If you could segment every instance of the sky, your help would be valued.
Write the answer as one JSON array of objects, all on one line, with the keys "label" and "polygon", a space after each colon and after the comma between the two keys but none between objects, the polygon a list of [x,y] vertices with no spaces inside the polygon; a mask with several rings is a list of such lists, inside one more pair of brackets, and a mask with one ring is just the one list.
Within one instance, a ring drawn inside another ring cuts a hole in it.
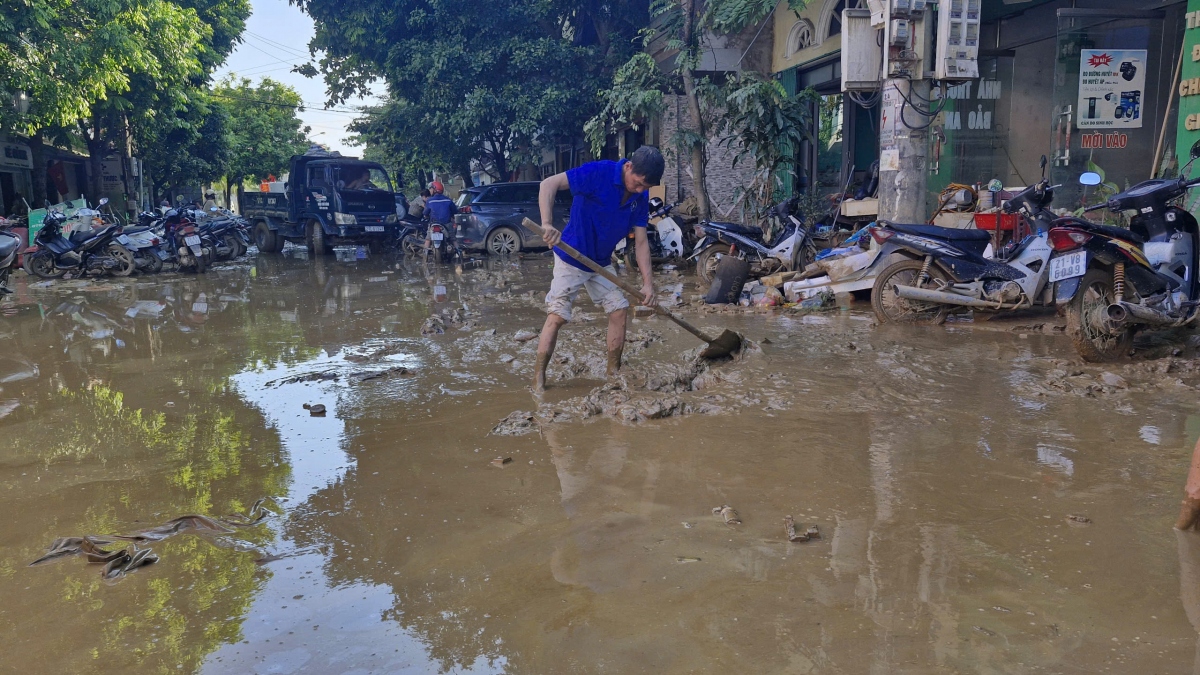
[{"label": "sky", "polygon": [[309,138],[347,155],[361,155],[362,148],[346,145],[346,125],[356,117],[353,107],[375,103],[377,98],[351,100],[330,110],[324,110],[327,97],[323,79],[319,77],[310,79],[290,71],[292,67],[309,61],[307,46],[314,33],[312,19],[285,0],[252,0],[253,13],[247,21],[243,39],[216,74],[218,79],[232,73],[249,78],[256,83],[263,77],[268,77],[295,87],[305,104],[305,111],[298,115],[311,129]]}]

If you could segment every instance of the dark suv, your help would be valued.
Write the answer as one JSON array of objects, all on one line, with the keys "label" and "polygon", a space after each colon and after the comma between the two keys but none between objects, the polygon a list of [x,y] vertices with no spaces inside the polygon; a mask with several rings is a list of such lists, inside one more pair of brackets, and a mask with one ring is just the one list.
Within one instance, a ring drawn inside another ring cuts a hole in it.
[{"label": "dark suv", "polygon": [[[461,193],[457,202],[459,213],[456,217],[458,243],[461,250],[485,251],[492,255],[514,254],[526,249],[545,248],[539,235],[522,226],[522,219],[527,217],[536,222],[540,220],[538,200],[540,182],[512,182],[470,188]],[[557,194],[554,209],[555,226],[563,227],[570,212],[571,198],[569,191],[562,191]]]}]

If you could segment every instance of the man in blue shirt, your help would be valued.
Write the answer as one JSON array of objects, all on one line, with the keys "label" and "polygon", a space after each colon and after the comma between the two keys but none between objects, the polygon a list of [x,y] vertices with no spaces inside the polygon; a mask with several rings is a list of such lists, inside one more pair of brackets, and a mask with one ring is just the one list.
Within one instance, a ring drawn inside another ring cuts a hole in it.
[{"label": "man in blue shirt", "polygon": [[[562,240],[595,262],[612,270],[611,257],[616,245],[633,230],[635,238],[635,256],[643,279],[642,304],[653,306],[654,294],[650,253],[646,233],[648,214],[648,188],[660,184],[665,162],[659,149],[642,145],[628,160],[592,162],[541,181],[539,200],[543,237],[547,245],[555,246]],[[586,289],[593,302],[602,306],[609,317],[607,337],[608,360],[607,375],[612,376],[619,369],[625,340],[628,302],[618,287],[555,248],[553,281],[546,297],[548,315],[540,336],[533,386],[534,392],[544,391],[546,372],[561,327],[571,319],[572,304],[581,289]],[[573,201],[568,223],[561,235],[553,224],[553,206],[556,192],[571,189]]]}]

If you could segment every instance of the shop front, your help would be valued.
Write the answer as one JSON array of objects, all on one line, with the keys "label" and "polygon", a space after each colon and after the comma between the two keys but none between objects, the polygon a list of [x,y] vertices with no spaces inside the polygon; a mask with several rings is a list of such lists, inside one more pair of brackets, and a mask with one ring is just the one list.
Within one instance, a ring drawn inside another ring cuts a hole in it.
[{"label": "shop front", "polygon": [[26,206],[21,199],[29,200],[32,193],[31,171],[33,167],[30,150],[27,145],[11,142],[2,142],[0,146],[0,216],[23,212]]}]

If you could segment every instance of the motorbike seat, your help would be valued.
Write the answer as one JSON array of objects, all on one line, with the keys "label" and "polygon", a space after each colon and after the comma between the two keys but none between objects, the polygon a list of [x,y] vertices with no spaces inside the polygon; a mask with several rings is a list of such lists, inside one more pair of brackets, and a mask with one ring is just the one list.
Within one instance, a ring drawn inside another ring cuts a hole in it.
[{"label": "motorbike seat", "polygon": [[711,221],[707,223],[717,229],[722,230],[741,235],[753,237],[762,237],[762,230],[756,226],[749,226],[731,222],[723,222]]},{"label": "motorbike seat", "polygon": [[70,233],[69,240],[76,245],[81,244],[95,236],[95,232],[86,230],[78,230]]},{"label": "motorbike seat", "polygon": [[949,241],[972,242],[982,242],[992,240],[989,232],[976,229],[969,229],[947,228],[933,225],[893,223],[889,222],[888,226],[901,233]]},{"label": "motorbike seat", "polygon": [[1130,241],[1140,245],[1145,244],[1145,238],[1140,234],[1128,229],[1095,223],[1073,216],[1058,219],[1054,221],[1053,226],[1058,227],[1062,226],[1071,227],[1096,233],[1105,236]]},{"label": "motorbike seat", "polygon": [[21,239],[15,235],[6,232],[0,233],[0,260],[9,256],[21,246]]},{"label": "motorbike seat", "polygon": [[140,227],[125,228],[123,231],[124,234],[129,235],[133,235],[148,231],[152,228],[148,226],[138,226]]}]

